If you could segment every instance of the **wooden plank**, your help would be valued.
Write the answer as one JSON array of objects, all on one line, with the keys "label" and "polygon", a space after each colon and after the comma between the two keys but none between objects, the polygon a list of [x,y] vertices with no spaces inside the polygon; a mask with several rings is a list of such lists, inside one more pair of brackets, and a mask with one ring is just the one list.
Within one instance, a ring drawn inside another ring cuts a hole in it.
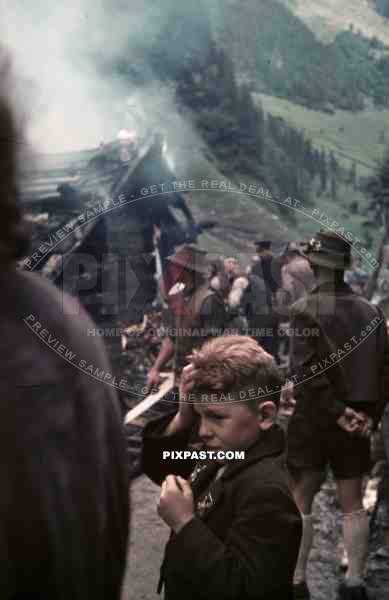
[{"label": "wooden plank", "polygon": [[124,425],[128,424],[141,415],[157,402],[163,398],[169,391],[173,389],[174,385],[174,373],[169,373],[165,380],[161,385],[157,393],[148,395],[145,399],[127,413],[124,420]]}]

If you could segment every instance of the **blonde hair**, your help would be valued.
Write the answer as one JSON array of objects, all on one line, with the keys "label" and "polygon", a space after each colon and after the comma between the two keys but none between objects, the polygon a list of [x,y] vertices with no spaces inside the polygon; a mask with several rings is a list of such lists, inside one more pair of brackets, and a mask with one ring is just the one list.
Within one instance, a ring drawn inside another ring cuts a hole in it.
[{"label": "blonde hair", "polygon": [[[189,360],[195,369],[192,377],[194,394],[205,391],[224,394],[238,391],[250,387],[257,389],[261,388],[271,390],[271,395],[261,398],[271,400],[278,406],[282,385],[284,381],[272,355],[268,354],[252,337],[231,335],[214,338],[208,341],[199,349],[194,351]],[[253,399],[257,405],[259,399]]]}]

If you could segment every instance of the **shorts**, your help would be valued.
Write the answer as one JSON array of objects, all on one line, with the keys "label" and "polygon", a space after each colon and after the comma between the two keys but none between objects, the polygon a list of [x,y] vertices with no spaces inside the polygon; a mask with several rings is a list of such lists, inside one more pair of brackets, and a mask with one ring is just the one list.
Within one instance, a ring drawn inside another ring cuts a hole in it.
[{"label": "shorts", "polygon": [[311,471],[325,472],[329,465],[336,479],[354,479],[362,477],[371,470],[370,439],[348,433],[336,424],[321,429],[310,419],[301,413],[295,413],[290,419],[287,436],[287,464],[292,476],[302,472]]}]

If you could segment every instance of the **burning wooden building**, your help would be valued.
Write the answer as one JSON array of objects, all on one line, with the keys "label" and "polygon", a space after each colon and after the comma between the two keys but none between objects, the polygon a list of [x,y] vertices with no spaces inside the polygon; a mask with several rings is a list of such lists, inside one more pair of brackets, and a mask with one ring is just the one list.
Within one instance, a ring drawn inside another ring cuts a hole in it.
[{"label": "burning wooden building", "polygon": [[[163,140],[157,135],[151,135],[138,143],[125,143],[121,140],[102,146],[97,150],[42,157],[38,167],[32,167],[25,173],[21,190],[21,200],[34,224],[31,252],[20,264],[21,268],[38,271],[63,289],[78,297],[91,315],[99,328],[110,333],[105,338],[110,349],[115,370],[120,373],[121,338],[120,325],[141,322],[146,309],[157,297],[155,237],[156,230],[164,233],[165,250],[172,251],[176,245],[186,242],[195,242],[200,229],[195,223],[181,196],[171,186],[175,178],[164,159]],[[169,191],[149,198],[142,196],[141,189],[164,183]],[[179,218],[177,214],[177,207],[182,209]],[[111,334],[119,330],[119,335]]]}]

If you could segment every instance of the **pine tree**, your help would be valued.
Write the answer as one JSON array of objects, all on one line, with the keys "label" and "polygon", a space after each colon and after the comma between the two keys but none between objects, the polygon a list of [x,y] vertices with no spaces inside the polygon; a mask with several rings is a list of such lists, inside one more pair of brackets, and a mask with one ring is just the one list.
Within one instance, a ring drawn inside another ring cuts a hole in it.
[{"label": "pine tree", "polygon": [[316,172],[315,156],[312,148],[312,144],[310,140],[305,140],[304,147],[304,165],[306,169],[309,173],[311,177],[312,178],[313,178]]},{"label": "pine tree", "polygon": [[261,163],[263,159],[264,131],[264,115],[261,105],[257,108],[254,104],[248,87],[242,86],[239,96],[239,103],[237,107],[237,115],[239,126],[239,138],[238,143],[245,148],[247,152],[251,154],[256,162]]},{"label": "pine tree", "polygon": [[372,178],[367,186],[371,196],[371,200],[369,204],[369,213],[370,219],[378,226],[383,229],[381,241],[378,248],[377,259],[378,267],[373,273],[368,286],[367,294],[368,298],[372,297],[375,290],[380,271],[384,257],[384,248],[389,238],[389,148],[376,177]]},{"label": "pine tree", "polygon": [[334,200],[337,199],[337,179],[332,173],[331,178],[331,196]]},{"label": "pine tree", "polygon": [[330,170],[333,175],[333,176],[337,177],[339,173],[339,165],[333,152],[334,151],[331,151],[329,157],[329,166]]},{"label": "pine tree", "polygon": [[388,18],[389,18],[389,0],[376,0],[376,6],[377,10],[383,17]]},{"label": "pine tree", "polygon": [[351,166],[349,174],[348,183],[354,187],[354,190],[356,187],[356,177],[357,173],[356,169],[356,165],[355,161],[354,161]]},{"label": "pine tree", "polygon": [[359,212],[359,205],[357,201],[355,200],[350,203],[349,207],[352,214],[357,215]]},{"label": "pine tree", "polygon": [[320,182],[321,186],[320,189],[320,193],[324,193],[326,191],[327,187],[328,176],[328,172],[326,153],[323,149],[320,155],[320,172],[319,170],[320,178]]}]

